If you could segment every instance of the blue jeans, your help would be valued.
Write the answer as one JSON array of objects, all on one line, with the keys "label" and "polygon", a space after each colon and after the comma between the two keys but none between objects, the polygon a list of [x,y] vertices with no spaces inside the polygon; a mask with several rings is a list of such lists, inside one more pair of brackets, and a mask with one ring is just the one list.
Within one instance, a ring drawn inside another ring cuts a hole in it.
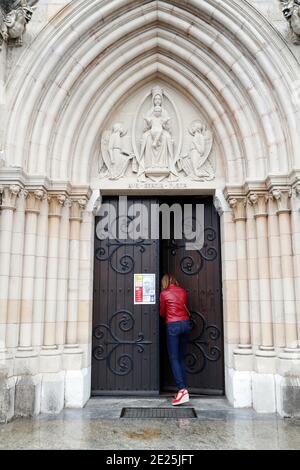
[{"label": "blue jeans", "polygon": [[171,322],[166,324],[167,341],[167,345],[170,363],[172,371],[178,390],[183,389],[187,387],[186,375],[185,358],[186,353],[191,329],[192,325],[190,320],[184,320],[176,322]]}]

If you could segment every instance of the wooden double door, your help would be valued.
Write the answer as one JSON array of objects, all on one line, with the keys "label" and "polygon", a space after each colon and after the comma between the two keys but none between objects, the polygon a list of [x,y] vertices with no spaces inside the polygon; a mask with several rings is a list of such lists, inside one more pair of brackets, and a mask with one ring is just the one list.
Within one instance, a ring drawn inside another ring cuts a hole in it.
[{"label": "wooden double door", "polygon": [[[113,197],[103,199],[103,210],[95,222],[94,291],[92,343],[92,395],[155,395],[176,390],[168,359],[164,323],[159,316],[160,279],[165,272],[173,273],[188,293],[188,305],[193,326],[186,358],[188,385],[191,393],[220,395],[224,393],[224,370],[220,240],[219,219],[211,197],[181,197],[179,202],[174,198],[144,198],[130,197],[125,200]],[[199,213],[204,214],[204,242],[201,249],[186,250],[186,237],[179,239],[174,228],[176,222],[170,211],[170,234],[164,232],[164,215],[157,210],[163,204],[168,207],[179,203],[183,212],[187,204],[192,212],[193,225]],[[134,274],[155,274],[155,303],[136,304],[134,300]],[[105,230],[110,233],[109,237],[102,236]],[[202,206],[202,210],[198,212],[197,206]]]}]

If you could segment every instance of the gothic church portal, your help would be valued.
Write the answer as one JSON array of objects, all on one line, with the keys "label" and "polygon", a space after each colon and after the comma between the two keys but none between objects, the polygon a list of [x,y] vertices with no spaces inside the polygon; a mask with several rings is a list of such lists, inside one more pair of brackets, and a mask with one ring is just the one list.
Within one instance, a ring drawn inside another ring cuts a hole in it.
[{"label": "gothic church portal", "polygon": [[[28,0],[0,14],[0,184],[1,200],[0,223],[0,421],[6,421],[15,416],[33,416],[41,412],[58,413],[65,407],[83,407],[93,393],[155,393],[172,389],[172,380],[159,355],[158,303],[146,309],[132,305],[133,275],[143,271],[156,274],[157,281],[164,268],[175,270],[189,289],[195,321],[194,341],[201,354],[189,353],[190,378],[195,393],[225,394],[233,407],[254,407],[255,411],[291,416],[300,412],[300,290],[299,111],[300,51],[296,2],[290,2],[289,9],[278,0],[271,2],[236,0],[61,0],[56,2]],[[202,201],[205,207],[206,248],[198,258],[185,259],[178,246],[144,239],[144,246],[119,247],[112,255],[97,239],[95,228],[103,202],[109,200],[118,205],[118,195],[126,195],[130,204],[139,206],[143,201]],[[101,343],[103,323],[108,336],[121,344],[119,358],[111,348],[104,357]],[[142,380],[138,382],[135,368],[142,368],[146,364]],[[208,335],[197,340],[197,328]],[[159,371],[165,370],[163,382]]]}]

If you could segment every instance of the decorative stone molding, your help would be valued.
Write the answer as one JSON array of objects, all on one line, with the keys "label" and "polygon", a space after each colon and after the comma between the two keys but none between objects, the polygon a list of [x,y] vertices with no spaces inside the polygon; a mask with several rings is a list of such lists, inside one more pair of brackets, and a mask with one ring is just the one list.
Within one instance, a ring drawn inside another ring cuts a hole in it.
[{"label": "decorative stone molding", "polygon": [[267,203],[269,199],[269,197],[267,193],[265,193],[251,192],[248,197],[248,201],[254,208],[255,213],[254,216],[255,218],[260,217],[266,217],[268,216],[268,212]]},{"label": "decorative stone molding", "polygon": [[229,205],[232,209],[233,211],[234,221],[242,220],[246,220],[247,216],[246,215],[246,207],[247,201],[246,197],[242,196],[243,197],[233,197],[229,198]]},{"label": "decorative stone molding", "polygon": [[12,185],[8,186],[4,186],[2,193],[2,198],[1,209],[8,209],[15,210],[16,208],[16,204],[17,198],[21,190],[20,186],[16,185]]},{"label": "decorative stone molding", "polygon": [[291,41],[296,45],[300,44],[300,0],[280,0],[282,7],[282,11],[285,18],[289,23],[290,27]]},{"label": "decorative stone molding", "polygon": [[30,21],[36,7],[34,6],[39,0],[15,0],[17,1],[5,2],[1,2],[0,9],[0,47],[4,41],[10,46],[23,46],[22,37],[26,30],[26,26]]},{"label": "decorative stone molding", "polygon": [[292,194],[290,189],[284,189],[284,190],[277,188],[275,188],[271,190],[270,194],[270,198],[272,198],[277,204],[277,214],[283,213],[285,212],[289,213],[291,212],[290,205],[290,199]]},{"label": "decorative stone molding", "polygon": [[34,191],[29,191],[26,198],[26,209],[25,207],[26,212],[37,213],[39,213],[40,209],[41,202],[47,197],[47,195],[45,191],[41,189],[38,189]]},{"label": "decorative stone molding", "polygon": [[[101,150],[99,154],[98,165],[99,177],[111,180],[118,180],[128,177],[140,183],[145,183],[151,180],[155,182],[163,181],[174,182],[183,179],[194,181],[210,181],[216,177],[214,156],[212,151],[213,145],[213,132],[201,118],[183,122],[183,117],[178,108],[176,96],[171,96],[171,93],[157,85],[148,90],[147,96],[142,99],[136,108],[134,120],[126,122],[126,129],[122,121],[118,121],[119,114],[117,114],[109,129],[103,130],[101,138]],[[122,112],[126,112],[125,108]]]}]

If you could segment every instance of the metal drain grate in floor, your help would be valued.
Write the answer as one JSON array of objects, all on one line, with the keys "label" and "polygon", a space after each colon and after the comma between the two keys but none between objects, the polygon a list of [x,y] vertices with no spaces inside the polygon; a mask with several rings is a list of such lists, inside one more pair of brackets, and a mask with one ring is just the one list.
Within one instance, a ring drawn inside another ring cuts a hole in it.
[{"label": "metal drain grate in floor", "polygon": [[186,418],[190,419],[193,418],[197,418],[197,415],[195,409],[186,407],[178,408],[155,408],[143,407],[145,408],[137,407],[133,407],[129,408],[123,408],[121,412],[120,418],[150,419],[157,419],[161,418],[178,419]]}]

